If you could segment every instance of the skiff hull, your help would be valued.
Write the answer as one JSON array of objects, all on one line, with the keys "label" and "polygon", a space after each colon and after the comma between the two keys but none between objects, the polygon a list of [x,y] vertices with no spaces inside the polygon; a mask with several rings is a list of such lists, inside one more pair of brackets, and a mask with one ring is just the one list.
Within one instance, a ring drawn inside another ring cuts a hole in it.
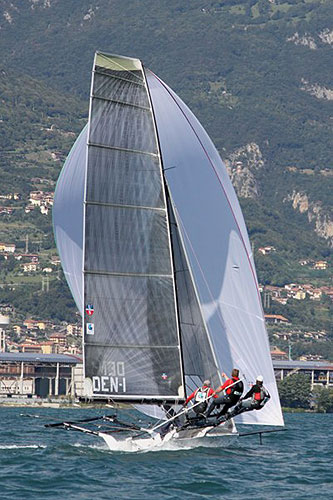
[{"label": "skiff hull", "polygon": [[100,432],[99,435],[104,440],[111,451],[125,451],[129,452],[142,451],[159,448],[168,449],[202,447],[226,447],[235,442],[239,435],[237,431],[231,431],[229,429],[209,427],[194,429],[186,429],[179,431],[175,428],[162,437],[157,432],[148,438],[137,438],[117,439],[111,435]]}]

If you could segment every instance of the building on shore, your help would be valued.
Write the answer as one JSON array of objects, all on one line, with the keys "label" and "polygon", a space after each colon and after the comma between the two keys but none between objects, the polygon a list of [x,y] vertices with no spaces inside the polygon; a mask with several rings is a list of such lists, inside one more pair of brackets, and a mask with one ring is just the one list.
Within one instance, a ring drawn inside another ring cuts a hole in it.
[{"label": "building on shore", "polygon": [[39,397],[44,398],[52,396],[82,396],[83,379],[82,360],[76,356],[59,354],[10,353],[0,353],[0,395],[9,397],[16,395],[31,397]]},{"label": "building on shore", "polygon": [[0,313],[0,352],[5,352],[6,350],[6,328],[8,328],[9,322],[10,322],[9,317]]},{"label": "building on shore", "polygon": [[288,358],[288,353],[280,349],[276,346],[273,346],[270,352],[271,354],[272,360],[282,360],[280,359],[287,360]]}]

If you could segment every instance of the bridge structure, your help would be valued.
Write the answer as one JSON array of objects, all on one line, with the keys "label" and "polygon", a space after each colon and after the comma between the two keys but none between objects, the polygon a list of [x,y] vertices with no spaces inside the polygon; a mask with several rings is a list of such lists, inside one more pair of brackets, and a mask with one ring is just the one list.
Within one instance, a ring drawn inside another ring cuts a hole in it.
[{"label": "bridge structure", "polygon": [[308,375],[311,381],[311,390],[316,386],[320,386],[333,387],[333,363],[326,361],[310,361],[288,360],[273,360],[273,364],[276,380],[282,380],[286,377],[291,376],[296,373],[300,373]]}]

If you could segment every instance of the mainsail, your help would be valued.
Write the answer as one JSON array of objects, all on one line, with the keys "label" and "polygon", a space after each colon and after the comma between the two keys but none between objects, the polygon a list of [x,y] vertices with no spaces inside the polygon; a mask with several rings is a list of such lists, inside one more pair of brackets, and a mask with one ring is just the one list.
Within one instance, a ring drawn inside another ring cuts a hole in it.
[{"label": "mainsail", "polygon": [[91,390],[94,397],[130,400],[175,400],[184,398],[184,378],[178,324],[168,216],[160,158],[153,116],[141,61],[133,59],[111,57],[98,53],[95,58],[92,86],[88,140],[85,204],[84,249],[84,303],[93,313],[85,311],[84,352],[86,381],[91,381]]},{"label": "mainsail", "polygon": [[[155,75],[144,68],[139,60],[97,53],[95,57],[88,131],[84,130],[73,147],[57,186],[54,208],[54,225],[57,244],[65,274],[84,321],[84,363],[87,395],[96,398],[152,403],[162,401],[177,402],[208,377],[216,387],[219,383],[219,373],[239,366],[244,383],[251,383],[260,372],[273,399],[262,411],[245,414],[244,422],[281,425],[283,422],[269,350],[252,254],[241,209],[225,168],[215,148],[199,123],[182,101]],[[72,202],[68,197],[75,177],[78,209],[71,211]]]}]

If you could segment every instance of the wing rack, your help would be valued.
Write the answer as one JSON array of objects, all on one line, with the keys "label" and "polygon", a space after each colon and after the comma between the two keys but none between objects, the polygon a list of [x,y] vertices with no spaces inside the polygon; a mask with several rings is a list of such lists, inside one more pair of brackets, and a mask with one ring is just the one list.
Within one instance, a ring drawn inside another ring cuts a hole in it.
[{"label": "wing rack", "polygon": [[89,418],[72,421],[68,421],[45,424],[45,427],[60,428],[82,432],[88,434],[98,435],[102,432],[106,434],[119,433],[117,432],[139,431],[143,431],[142,427],[132,423],[121,421],[118,419],[116,415],[104,415],[102,416]]}]

